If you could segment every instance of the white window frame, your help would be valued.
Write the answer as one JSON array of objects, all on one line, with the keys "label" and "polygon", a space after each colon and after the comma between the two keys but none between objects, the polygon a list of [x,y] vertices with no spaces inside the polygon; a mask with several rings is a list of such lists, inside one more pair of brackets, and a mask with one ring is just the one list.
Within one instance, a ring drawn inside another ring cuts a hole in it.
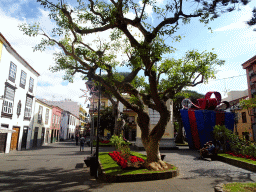
[{"label": "white window frame", "polygon": [[25,88],[26,82],[27,73],[22,70],[21,71],[20,83],[20,87]]},{"label": "white window frame", "polygon": [[[14,100],[15,94],[15,90],[11,85],[10,87],[7,83],[5,86],[4,98],[2,108],[2,113],[6,114],[11,115],[13,114],[13,110]],[[9,90],[9,94],[7,90],[8,88],[12,90],[14,92],[10,92]]]},{"label": "white window frame", "polygon": [[40,123],[41,125],[42,121],[43,111],[43,106],[40,105],[38,111],[38,123]]},{"label": "white window frame", "polygon": [[29,82],[29,92],[33,93],[34,84],[34,80],[31,76]]},{"label": "white window frame", "polygon": [[[26,98],[26,102],[25,109],[24,118],[31,118],[32,110],[33,102],[33,98],[27,95]],[[29,97],[32,101],[31,102],[31,106],[28,106],[28,99]]]},{"label": "white window frame", "polygon": [[3,104],[3,113],[9,114],[13,114],[13,101],[12,101],[8,99],[4,99]]},{"label": "white window frame", "polygon": [[12,61],[10,64],[9,75],[9,77],[8,77],[10,81],[15,82],[16,78],[17,67]]},{"label": "white window frame", "polygon": [[51,110],[47,109],[46,108],[45,121],[46,126],[49,122],[49,111]]}]

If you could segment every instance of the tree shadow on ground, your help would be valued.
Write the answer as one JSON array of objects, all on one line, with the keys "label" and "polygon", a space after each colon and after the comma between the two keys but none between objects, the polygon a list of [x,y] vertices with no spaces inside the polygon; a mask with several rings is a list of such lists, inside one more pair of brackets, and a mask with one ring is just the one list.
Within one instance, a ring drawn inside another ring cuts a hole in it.
[{"label": "tree shadow on ground", "polygon": [[0,191],[24,191],[28,192],[33,191],[89,191],[87,192],[93,191],[98,188],[101,188],[107,185],[110,185],[110,183],[106,183],[100,180],[96,180],[91,175],[90,177],[89,168],[83,168],[82,164],[77,165],[75,170],[52,169],[48,169],[42,168],[31,172],[26,169],[20,169],[4,172],[6,171],[0,171],[1,178],[0,181]]},{"label": "tree shadow on ground", "polygon": [[198,177],[205,177],[214,178],[213,182],[210,184],[213,186],[215,186],[220,183],[235,182],[255,182],[255,180],[251,177],[254,176],[255,176],[255,174],[244,171],[235,171],[224,169],[212,169],[200,168],[202,169],[197,169],[189,171],[190,173],[194,173],[198,174],[196,176],[186,177],[180,178],[186,180],[190,179],[194,179]]}]

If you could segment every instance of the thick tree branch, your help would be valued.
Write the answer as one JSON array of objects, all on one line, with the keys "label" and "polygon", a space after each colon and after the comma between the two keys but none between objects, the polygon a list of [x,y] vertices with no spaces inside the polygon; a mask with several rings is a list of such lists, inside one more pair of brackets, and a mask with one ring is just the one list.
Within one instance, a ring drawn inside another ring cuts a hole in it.
[{"label": "thick tree branch", "polygon": [[129,83],[136,77],[138,73],[141,69],[142,68],[138,68],[136,69],[129,74],[129,75],[124,78],[123,83]]}]

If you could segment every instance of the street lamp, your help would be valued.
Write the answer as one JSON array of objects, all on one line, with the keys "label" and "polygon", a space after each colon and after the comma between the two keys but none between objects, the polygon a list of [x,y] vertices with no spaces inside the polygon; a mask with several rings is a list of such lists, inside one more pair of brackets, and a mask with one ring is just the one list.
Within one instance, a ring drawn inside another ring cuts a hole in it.
[{"label": "street lamp", "polygon": [[[98,91],[98,111],[97,126],[97,130],[96,128],[97,133],[96,138],[97,138],[96,143],[96,156],[94,164],[93,162],[90,168],[91,170],[92,175],[93,175],[97,178],[98,178],[98,174],[99,158],[99,134],[100,118],[100,108],[101,92],[101,87],[99,84]],[[89,89],[92,90],[93,82],[89,79],[86,84],[87,86],[88,84]],[[92,146],[93,148],[92,138],[91,140],[91,154],[92,152]],[[93,98],[93,114],[94,112],[94,96]],[[92,122],[93,124],[93,128],[94,126],[94,117]],[[99,74],[101,77],[101,70],[100,68],[100,74]],[[92,93],[94,92],[92,91],[91,91]]]}]

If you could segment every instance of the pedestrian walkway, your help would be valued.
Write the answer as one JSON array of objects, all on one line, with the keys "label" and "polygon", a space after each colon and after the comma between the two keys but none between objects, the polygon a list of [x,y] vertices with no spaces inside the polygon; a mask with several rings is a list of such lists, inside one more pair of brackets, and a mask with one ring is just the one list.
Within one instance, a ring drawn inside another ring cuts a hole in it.
[{"label": "pedestrian walkway", "polygon": [[[146,191],[150,192],[152,191],[197,192],[214,192],[214,186],[219,183],[236,181],[249,182],[256,182],[255,173],[220,162],[216,161],[198,160],[198,151],[190,150],[186,147],[179,147],[181,150],[164,150],[160,152],[166,155],[165,161],[166,161],[178,167],[180,171],[180,175],[176,178],[161,180],[124,183],[107,183],[103,181],[97,180],[89,175],[89,168],[83,168],[83,160],[86,155],[90,155],[90,147],[85,147],[85,152],[80,152],[80,147],[75,145],[75,141],[64,142],[56,143],[41,147],[40,149],[21,151],[15,151],[8,154],[0,154],[0,191],[5,191],[9,192],[16,191],[87,191],[105,192],[106,191],[130,191],[137,192]],[[100,151],[114,150],[108,147],[105,148],[101,147]]]}]

